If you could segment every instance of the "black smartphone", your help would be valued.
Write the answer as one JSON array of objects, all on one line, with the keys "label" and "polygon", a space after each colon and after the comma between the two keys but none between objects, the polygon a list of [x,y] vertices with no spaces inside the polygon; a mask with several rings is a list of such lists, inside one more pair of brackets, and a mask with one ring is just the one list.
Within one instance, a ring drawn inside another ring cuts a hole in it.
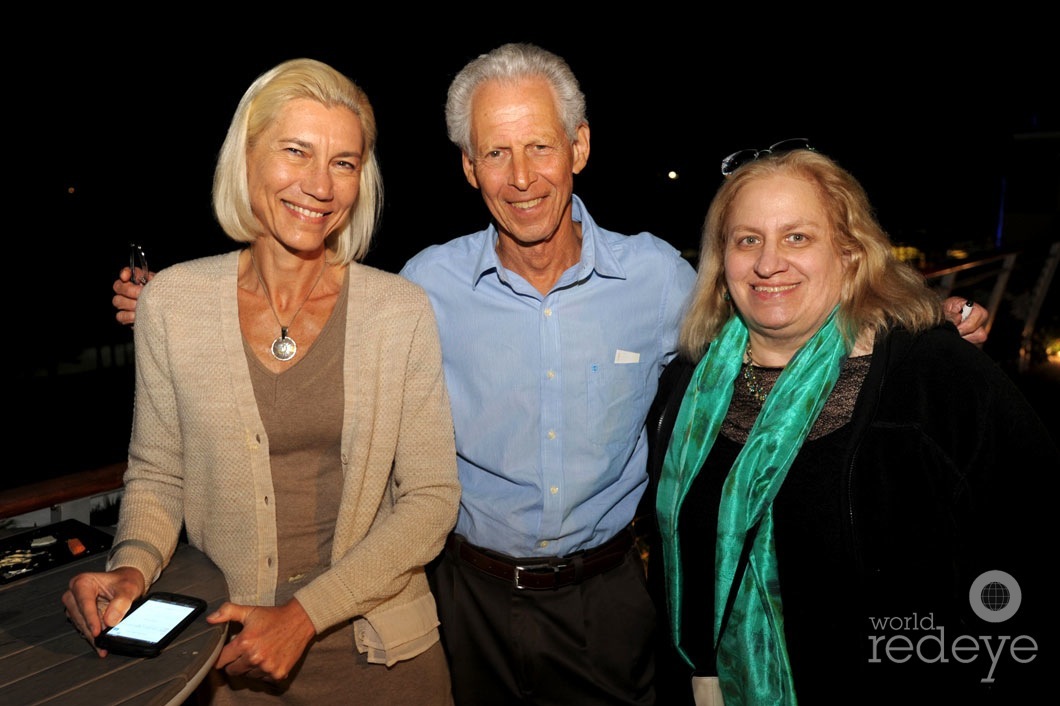
[{"label": "black smartphone", "polygon": [[110,652],[130,656],[155,657],[188,625],[207,608],[205,600],[191,596],[167,592],[155,592],[136,602],[118,624],[103,631],[95,640],[95,645]]}]

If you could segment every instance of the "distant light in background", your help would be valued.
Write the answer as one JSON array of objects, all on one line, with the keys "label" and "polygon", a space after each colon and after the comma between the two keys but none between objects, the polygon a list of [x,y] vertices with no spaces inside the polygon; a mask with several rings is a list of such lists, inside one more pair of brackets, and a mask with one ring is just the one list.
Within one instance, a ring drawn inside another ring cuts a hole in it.
[{"label": "distant light in background", "polygon": [[667,177],[671,180],[677,180],[678,178],[678,173],[672,170],[667,173]]},{"label": "distant light in background", "polygon": [[1060,365],[1060,338],[1054,338],[1045,342],[1045,352],[1049,362]]},{"label": "distant light in background", "polygon": [[912,264],[914,267],[923,268],[926,266],[926,253],[920,249],[912,245],[904,244],[893,244],[892,251],[895,257],[900,261]]},{"label": "distant light in background", "polygon": [[71,186],[67,188],[67,190],[69,194],[71,194],[75,193],[75,187]]}]

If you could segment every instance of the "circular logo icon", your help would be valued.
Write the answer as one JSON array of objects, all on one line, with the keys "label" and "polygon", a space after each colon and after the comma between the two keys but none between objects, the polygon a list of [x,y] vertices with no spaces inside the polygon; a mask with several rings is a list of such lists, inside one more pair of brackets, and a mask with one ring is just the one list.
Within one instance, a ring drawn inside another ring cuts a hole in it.
[{"label": "circular logo icon", "polygon": [[992,570],[983,573],[973,581],[969,591],[970,606],[977,616],[987,622],[998,623],[1006,621],[1016,613],[1020,606],[1022,597],[1019,583],[1009,574],[999,570]]}]

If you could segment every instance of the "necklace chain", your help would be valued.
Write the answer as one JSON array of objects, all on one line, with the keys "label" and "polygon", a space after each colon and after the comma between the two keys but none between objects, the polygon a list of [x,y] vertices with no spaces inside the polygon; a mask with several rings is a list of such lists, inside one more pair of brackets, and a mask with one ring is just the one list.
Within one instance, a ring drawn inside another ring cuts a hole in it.
[{"label": "necklace chain", "polygon": [[316,280],[286,326],[280,320],[272,300],[270,292],[261,275],[255,260],[252,247],[249,250],[252,266],[259,282],[262,287],[271,310],[277,323],[280,327],[280,336],[273,341],[270,351],[275,358],[282,361],[292,360],[297,351],[297,344],[288,334],[290,327],[321,280],[327,268],[326,260]]},{"label": "necklace chain", "polygon": [[745,353],[748,362],[745,365],[742,374],[747,389],[756,401],[761,404],[765,402],[768,392],[764,390],[759,381],[755,372],[755,365],[751,353],[751,345],[749,341]]}]

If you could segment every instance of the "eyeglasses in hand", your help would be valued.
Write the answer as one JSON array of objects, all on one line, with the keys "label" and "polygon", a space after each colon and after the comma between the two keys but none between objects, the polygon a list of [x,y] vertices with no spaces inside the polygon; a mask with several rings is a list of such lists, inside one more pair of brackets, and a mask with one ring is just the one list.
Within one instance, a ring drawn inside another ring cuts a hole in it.
[{"label": "eyeglasses in hand", "polygon": [[721,172],[723,176],[728,176],[744,165],[770,154],[775,154],[800,149],[816,151],[807,138],[789,138],[776,143],[767,148],[759,150],[753,149],[744,149],[733,153],[723,159],[721,163]]},{"label": "eyeglasses in hand", "polygon": [[147,277],[149,270],[145,254],[142,246],[135,243],[130,243],[129,248],[129,266],[131,274],[130,276],[131,280],[141,285],[147,284]]}]

